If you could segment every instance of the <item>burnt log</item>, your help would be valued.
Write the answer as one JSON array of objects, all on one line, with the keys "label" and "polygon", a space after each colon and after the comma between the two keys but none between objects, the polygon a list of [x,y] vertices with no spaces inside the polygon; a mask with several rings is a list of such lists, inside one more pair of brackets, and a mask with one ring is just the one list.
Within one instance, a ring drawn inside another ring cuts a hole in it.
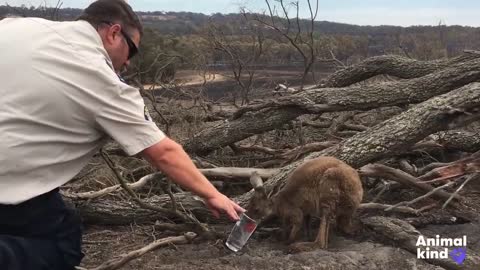
[{"label": "burnt log", "polygon": [[480,150],[480,131],[455,130],[450,130],[445,132],[440,132],[432,135],[427,142],[430,141],[435,143],[442,147],[444,150],[453,151],[451,150],[466,152],[475,152]]},{"label": "burnt log", "polygon": [[[176,221],[184,223],[184,221],[177,218],[179,216],[156,212],[152,210],[139,207],[134,201],[121,201],[109,199],[81,200],[73,200],[67,197],[65,198],[65,202],[76,209],[80,215],[84,224],[115,225],[125,225],[133,223],[142,224],[148,223],[151,224],[159,220],[168,221]],[[202,222],[210,221],[214,218],[201,199],[189,193],[176,193],[174,196],[176,202],[193,213]],[[165,195],[153,196],[143,200],[147,204],[166,209],[171,209],[172,205],[171,198],[166,193]]]},{"label": "burnt log", "polygon": [[445,59],[429,61],[421,61],[396,55],[386,55],[368,58],[365,60],[355,65],[349,66],[343,69],[336,71],[318,84],[317,87],[345,87],[368,79],[378,75],[388,75],[403,79],[409,79],[421,77],[426,75],[457,64],[480,57],[480,54],[470,53],[466,53],[451,59]]}]

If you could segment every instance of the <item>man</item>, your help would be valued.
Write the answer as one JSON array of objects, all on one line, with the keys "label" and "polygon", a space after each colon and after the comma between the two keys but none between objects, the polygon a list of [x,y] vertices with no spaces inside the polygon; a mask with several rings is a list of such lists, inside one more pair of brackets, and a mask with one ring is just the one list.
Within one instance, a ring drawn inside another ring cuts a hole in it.
[{"label": "man", "polygon": [[0,269],[16,270],[59,269],[73,269],[82,260],[80,220],[72,211],[66,208],[57,188],[73,178],[105,142],[108,135],[116,140],[128,154],[133,155],[138,153],[181,185],[202,197],[217,217],[221,211],[236,221],[243,209],[215,189],[194,165],[181,146],[165,136],[145,115],[143,100],[137,90],[118,80],[117,74],[129,64],[130,59],[136,53],[142,34],[141,23],[129,5],[122,0],[98,0],[87,8],[76,22],[54,22],[37,18],[8,18],[0,21],[0,134]]}]

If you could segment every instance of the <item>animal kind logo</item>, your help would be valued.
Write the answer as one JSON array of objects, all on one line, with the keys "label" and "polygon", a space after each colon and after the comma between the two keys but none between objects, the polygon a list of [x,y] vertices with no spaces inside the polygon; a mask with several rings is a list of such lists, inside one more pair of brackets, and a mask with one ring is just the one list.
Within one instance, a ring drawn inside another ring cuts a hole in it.
[{"label": "animal kind logo", "polygon": [[460,238],[442,238],[438,235],[435,236],[435,238],[427,238],[422,235],[420,235],[417,240],[416,244],[417,250],[417,259],[446,259],[450,257],[453,260],[458,264],[462,264],[466,258],[467,254],[466,255],[467,238],[465,235]]}]

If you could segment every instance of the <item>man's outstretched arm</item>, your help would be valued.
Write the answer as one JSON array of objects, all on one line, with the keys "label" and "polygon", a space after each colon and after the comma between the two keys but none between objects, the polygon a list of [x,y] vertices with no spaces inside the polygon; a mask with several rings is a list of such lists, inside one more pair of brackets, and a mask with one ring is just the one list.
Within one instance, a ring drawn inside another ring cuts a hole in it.
[{"label": "man's outstretched arm", "polygon": [[217,190],[208,180],[196,167],[188,155],[179,144],[167,137],[163,139],[159,142],[145,149],[141,153],[150,163],[165,173],[174,181],[178,184],[188,189],[203,198],[216,217],[219,217],[219,212],[224,212],[233,220],[239,220],[238,213],[246,211]]}]

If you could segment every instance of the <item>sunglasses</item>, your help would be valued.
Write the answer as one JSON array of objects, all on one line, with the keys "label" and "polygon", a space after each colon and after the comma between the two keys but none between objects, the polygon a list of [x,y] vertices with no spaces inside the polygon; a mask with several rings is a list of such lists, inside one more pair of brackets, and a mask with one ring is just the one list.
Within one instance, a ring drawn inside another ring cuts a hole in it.
[{"label": "sunglasses", "polygon": [[[130,37],[123,29],[121,26],[120,31],[124,38],[126,42],[129,49],[128,59],[130,59],[138,53],[138,48]],[[114,23],[106,21],[102,21],[102,22],[111,26],[115,24]]]}]

